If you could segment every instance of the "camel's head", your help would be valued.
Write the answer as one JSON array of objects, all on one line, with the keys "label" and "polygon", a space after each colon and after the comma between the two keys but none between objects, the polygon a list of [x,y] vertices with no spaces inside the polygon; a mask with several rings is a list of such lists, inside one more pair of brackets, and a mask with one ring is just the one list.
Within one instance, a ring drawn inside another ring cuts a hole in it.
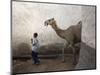
[{"label": "camel's head", "polygon": [[46,20],[44,23],[45,26],[52,25],[56,22],[55,21],[54,18],[53,18]]}]

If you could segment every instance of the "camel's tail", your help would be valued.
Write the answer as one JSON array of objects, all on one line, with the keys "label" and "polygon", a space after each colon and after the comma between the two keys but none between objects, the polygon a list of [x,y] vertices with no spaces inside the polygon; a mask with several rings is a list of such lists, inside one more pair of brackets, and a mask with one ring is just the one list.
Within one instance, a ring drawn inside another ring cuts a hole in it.
[{"label": "camel's tail", "polygon": [[76,24],[80,27],[82,27],[82,21],[80,21]]},{"label": "camel's tail", "polygon": [[82,21],[80,21],[79,20],[78,25],[82,25]]}]

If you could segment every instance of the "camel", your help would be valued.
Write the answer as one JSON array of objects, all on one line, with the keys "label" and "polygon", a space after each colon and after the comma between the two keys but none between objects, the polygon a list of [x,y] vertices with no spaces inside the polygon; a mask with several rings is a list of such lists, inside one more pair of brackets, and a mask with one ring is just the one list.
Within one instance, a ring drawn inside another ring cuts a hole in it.
[{"label": "camel", "polygon": [[75,51],[74,45],[77,43],[80,43],[81,41],[81,33],[82,21],[79,21],[76,25],[72,25],[68,28],[64,30],[60,29],[57,25],[56,20],[53,18],[49,19],[44,22],[45,27],[46,26],[50,25],[55,31],[57,35],[63,39],[67,40],[66,41],[66,48],[71,47],[73,51],[74,59],[74,63],[76,60],[75,54],[76,56]]}]

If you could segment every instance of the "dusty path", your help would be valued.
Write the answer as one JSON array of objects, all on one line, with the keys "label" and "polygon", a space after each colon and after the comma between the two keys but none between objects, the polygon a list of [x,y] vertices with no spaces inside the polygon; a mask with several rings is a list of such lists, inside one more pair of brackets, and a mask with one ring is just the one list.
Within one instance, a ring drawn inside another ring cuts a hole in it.
[{"label": "dusty path", "polygon": [[52,59],[40,59],[41,63],[38,65],[32,64],[32,58],[31,60],[23,61],[18,61],[14,62],[13,72],[16,73],[23,73],[34,72],[32,73],[36,72],[34,73],[39,72],[43,72],[54,71],[58,71],[69,70],[73,70],[75,66],[75,65],[72,64],[72,57],[70,56],[71,57],[66,57],[66,62],[62,62],[61,59],[62,58]]},{"label": "dusty path", "polygon": [[[95,69],[96,67],[96,50],[90,47],[83,43],[81,46],[80,52],[79,61],[77,65],[73,65],[72,62],[73,64],[73,59],[72,55],[70,55],[66,54],[65,58],[66,62],[63,63],[62,61],[62,57],[60,56],[54,58],[54,56],[50,58],[44,57],[40,58],[41,63],[39,64],[41,65],[36,65],[32,64],[32,61],[31,56],[27,61],[25,60],[23,61],[22,59],[14,60],[13,61],[13,73],[36,73],[41,72],[56,71],[62,71],[67,70],[65,71],[69,70],[82,69]],[[50,54],[49,50],[48,52],[47,50],[46,54]],[[55,53],[56,55],[57,53],[56,54],[53,50],[53,52],[51,52],[51,54]]]}]

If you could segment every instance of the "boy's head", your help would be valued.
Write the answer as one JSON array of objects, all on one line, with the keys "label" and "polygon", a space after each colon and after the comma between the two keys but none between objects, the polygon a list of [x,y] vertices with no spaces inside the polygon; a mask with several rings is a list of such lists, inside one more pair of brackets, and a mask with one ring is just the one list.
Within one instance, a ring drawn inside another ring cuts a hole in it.
[{"label": "boy's head", "polygon": [[35,38],[39,35],[36,33],[33,34],[34,38]]}]

